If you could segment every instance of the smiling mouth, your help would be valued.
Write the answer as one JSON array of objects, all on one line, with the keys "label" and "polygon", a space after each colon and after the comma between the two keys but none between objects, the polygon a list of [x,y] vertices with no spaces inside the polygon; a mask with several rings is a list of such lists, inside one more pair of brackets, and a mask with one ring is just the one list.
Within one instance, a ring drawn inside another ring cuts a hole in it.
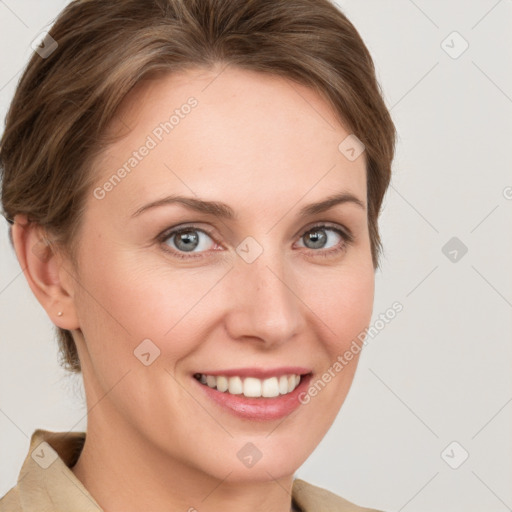
[{"label": "smiling mouth", "polygon": [[304,375],[294,374],[290,374],[261,379],[254,377],[211,375],[196,373],[193,377],[204,385],[221,392],[233,395],[242,395],[248,398],[271,398],[289,394],[293,392],[300,383]]}]

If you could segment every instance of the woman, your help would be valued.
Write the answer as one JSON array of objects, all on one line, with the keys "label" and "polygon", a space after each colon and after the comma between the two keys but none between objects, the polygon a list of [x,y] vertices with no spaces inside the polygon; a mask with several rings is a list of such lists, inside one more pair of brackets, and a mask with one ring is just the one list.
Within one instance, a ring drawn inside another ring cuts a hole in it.
[{"label": "woman", "polygon": [[1,144],[2,200],[5,216],[12,223],[11,240],[30,287],[56,327],[65,368],[83,375],[88,411],[87,433],[36,430],[17,483],[0,502],[0,510],[189,511],[368,511],[293,476],[326,434],[348,394],[371,313],[380,246],[377,219],[389,181],[396,131],[382,98],[371,58],[355,28],[329,0],[84,0],[66,6],[27,67],[13,99]]}]

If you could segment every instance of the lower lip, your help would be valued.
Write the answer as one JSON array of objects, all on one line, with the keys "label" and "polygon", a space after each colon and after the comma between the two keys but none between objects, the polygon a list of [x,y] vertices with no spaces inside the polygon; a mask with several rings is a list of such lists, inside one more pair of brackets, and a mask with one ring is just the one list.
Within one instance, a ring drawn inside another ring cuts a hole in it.
[{"label": "lower lip", "polygon": [[250,398],[246,397],[242,394],[234,395],[227,392],[222,392],[201,383],[195,377],[191,377],[204,393],[211,399],[225,409],[239,417],[252,420],[269,421],[283,418],[290,414],[300,406],[299,395],[307,390],[311,378],[311,374],[302,376],[299,385],[290,393],[269,398],[260,397],[256,398]]}]

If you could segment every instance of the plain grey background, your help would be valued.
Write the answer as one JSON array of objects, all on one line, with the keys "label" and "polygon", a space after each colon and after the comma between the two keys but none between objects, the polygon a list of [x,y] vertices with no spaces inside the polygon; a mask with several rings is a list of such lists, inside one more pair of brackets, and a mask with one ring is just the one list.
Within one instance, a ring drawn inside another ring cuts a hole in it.
[{"label": "plain grey background", "polygon": [[[353,386],[331,430],[295,476],[328,489],[356,503],[389,511],[501,512],[512,509],[512,246],[512,0],[344,0],[337,2],[359,31],[375,59],[379,80],[399,134],[392,184],[386,197],[380,223],[385,252],[377,276],[373,322],[397,300],[404,308],[364,349]],[[80,378],[67,376],[57,365],[57,346],[49,318],[31,293],[7,239],[7,223],[0,218],[0,496],[13,486],[28,448],[33,429],[86,430],[86,412]],[[63,0],[0,0],[0,116],[3,121],[17,82],[31,53],[30,44],[68,2]]]}]

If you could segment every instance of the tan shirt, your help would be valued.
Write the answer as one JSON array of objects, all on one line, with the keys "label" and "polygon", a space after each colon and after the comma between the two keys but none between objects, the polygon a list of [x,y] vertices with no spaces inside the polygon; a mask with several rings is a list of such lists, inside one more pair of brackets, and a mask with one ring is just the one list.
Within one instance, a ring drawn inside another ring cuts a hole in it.
[{"label": "tan shirt", "polygon": [[[0,512],[104,512],[91,495],[70,469],[77,461],[83,446],[86,436],[85,432],[53,432],[37,428],[31,438],[29,451],[21,469],[16,485],[0,500]],[[328,491],[299,479],[293,479],[292,496],[295,507],[302,512],[379,512],[377,511],[359,507]]]}]

